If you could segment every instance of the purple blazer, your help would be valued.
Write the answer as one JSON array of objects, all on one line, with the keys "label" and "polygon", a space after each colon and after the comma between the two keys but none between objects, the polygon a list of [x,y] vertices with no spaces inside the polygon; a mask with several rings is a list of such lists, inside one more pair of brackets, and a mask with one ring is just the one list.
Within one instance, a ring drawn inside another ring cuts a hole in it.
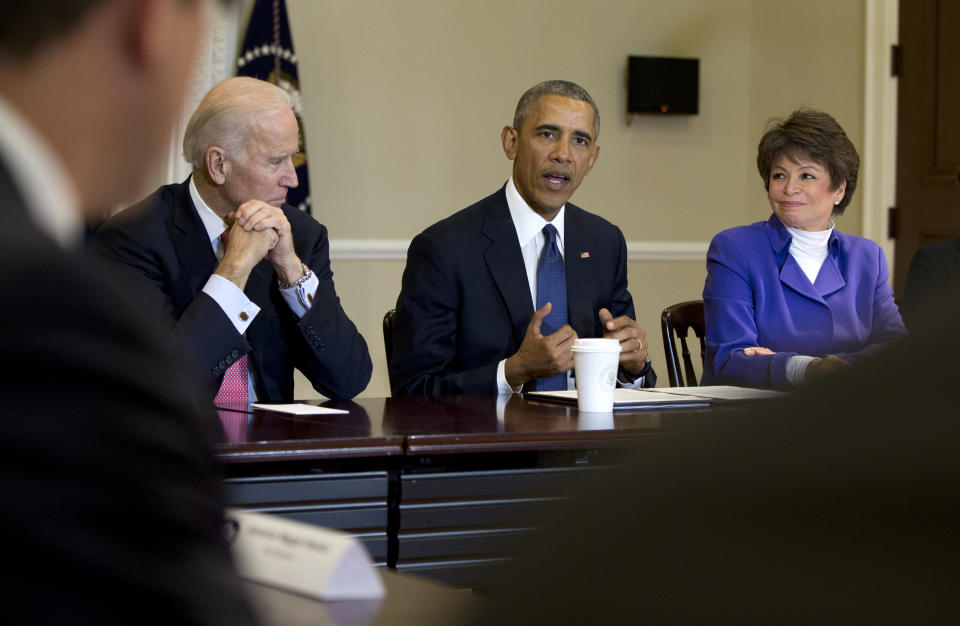
[{"label": "purple blazer", "polygon": [[[725,230],[713,238],[707,256],[707,276],[703,292],[706,332],[706,353],[703,384],[729,384],[758,387],[784,387],[789,385],[786,378],[786,363],[792,355],[824,356],[831,353],[851,362],[877,349],[879,345],[906,334],[888,279],[888,270],[882,249],[870,240],[833,231],[828,242],[828,254],[814,284],[810,282],[788,250],[793,237],[774,213],[767,221]],[[746,357],[741,350],[751,346],[764,346],[777,354]]]}]

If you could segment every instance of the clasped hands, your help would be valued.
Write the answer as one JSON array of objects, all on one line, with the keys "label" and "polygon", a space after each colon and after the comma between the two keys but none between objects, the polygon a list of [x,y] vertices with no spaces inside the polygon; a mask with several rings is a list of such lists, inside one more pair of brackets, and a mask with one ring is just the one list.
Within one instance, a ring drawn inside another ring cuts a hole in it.
[{"label": "clasped hands", "polygon": [[[578,335],[571,326],[565,325],[550,335],[544,336],[541,332],[542,321],[552,311],[552,304],[548,303],[534,313],[518,351],[506,360],[504,371],[507,382],[513,387],[517,387],[531,380],[557,375],[570,370],[574,365],[572,346]],[[616,339],[621,343],[620,364],[627,373],[638,374],[646,368],[647,351],[646,332],[638,327],[636,321],[626,316],[614,318],[608,309],[603,308],[597,313],[604,328],[604,338]]]},{"label": "clasped hands", "polygon": [[302,263],[294,250],[291,228],[289,222],[281,209],[259,200],[251,200],[244,203],[226,216],[225,221],[231,225],[222,259],[216,271],[243,289],[250,272],[255,265],[265,258],[272,264],[282,282],[290,285],[302,276]]},{"label": "clasped hands", "polygon": [[[808,382],[827,377],[833,374],[844,370],[850,367],[850,362],[840,358],[833,354],[829,354],[823,357],[818,357],[813,361],[808,364],[804,374],[804,380]],[[749,357],[761,355],[772,355],[777,353],[767,348],[759,346],[751,346],[743,349],[744,355]]]}]

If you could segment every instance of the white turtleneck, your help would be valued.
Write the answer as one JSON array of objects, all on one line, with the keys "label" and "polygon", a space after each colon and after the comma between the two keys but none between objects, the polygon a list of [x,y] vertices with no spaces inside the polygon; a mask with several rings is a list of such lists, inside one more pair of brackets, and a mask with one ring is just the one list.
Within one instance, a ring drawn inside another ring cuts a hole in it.
[{"label": "white turtleneck", "polygon": [[812,284],[815,282],[820,269],[828,254],[827,245],[835,225],[831,219],[828,229],[823,231],[805,231],[786,226],[792,237],[792,240],[789,251]]}]

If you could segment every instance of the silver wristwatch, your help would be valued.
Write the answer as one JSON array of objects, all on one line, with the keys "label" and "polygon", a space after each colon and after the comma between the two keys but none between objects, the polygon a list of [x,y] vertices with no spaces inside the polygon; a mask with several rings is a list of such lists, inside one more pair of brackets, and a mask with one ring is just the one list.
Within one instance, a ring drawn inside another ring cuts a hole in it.
[{"label": "silver wristwatch", "polygon": [[300,278],[291,284],[286,284],[278,275],[278,285],[280,289],[287,289],[292,287],[301,288],[312,276],[312,272],[307,265],[301,262],[301,266],[303,274]]}]

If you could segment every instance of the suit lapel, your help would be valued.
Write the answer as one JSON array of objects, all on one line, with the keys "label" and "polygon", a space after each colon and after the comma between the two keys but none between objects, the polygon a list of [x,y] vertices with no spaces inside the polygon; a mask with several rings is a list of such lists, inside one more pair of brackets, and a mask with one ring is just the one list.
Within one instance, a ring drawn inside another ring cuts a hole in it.
[{"label": "suit lapel", "polygon": [[791,237],[789,233],[774,213],[766,223],[766,230],[777,264],[780,268],[779,277],[781,283],[800,295],[825,305],[825,302],[818,291],[806,276],[797,262],[789,252]]},{"label": "suit lapel", "polygon": [[534,311],[516,231],[509,213],[505,192],[502,188],[485,212],[484,222],[482,232],[490,240],[490,245],[483,253],[485,261],[508,312],[516,341],[522,341],[528,323]]},{"label": "suit lapel", "polygon": [[794,258],[788,254],[780,272],[780,280],[783,284],[799,294],[814,301],[823,302],[823,299],[814,286],[809,280]]},{"label": "suit lapel", "polygon": [[0,160],[0,214],[7,224],[5,228],[8,241],[14,241],[32,254],[41,254],[41,249],[44,249],[42,253],[48,255],[53,254],[52,250],[56,250],[60,254],[71,254],[71,251],[64,250],[49,234],[38,226],[20,191],[2,160]]},{"label": "suit lapel", "polygon": [[173,213],[167,225],[172,245],[189,282],[192,295],[197,295],[217,266],[217,261],[207,236],[206,231],[189,194],[188,180],[176,187],[174,199]]},{"label": "suit lapel", "polygon": [[814,284],[817,292],[824,298],[839,290],[845,286],[845,281],[839,268],[838,262],[839,250],[839,241],[835,230],[831,235],[828,245],[828,254],[822,265]]},{"label": "suit lapel", "polygon": [[589,337],[594,335],[595,323],[594,324],[595,313],[592,309],[592,298],[585,296],[592,292],[591,285],[593,280],[592,263],[589,253],[592,245],[587,231],[582,222],[582,215],[578,208],[568,203],[565,210],[564,240],[564,256],[566,272],[568,311],[568,321],[580,337]]},{"label": "suit lapel", "polygon": [[4,163],[0,160],[0,201],[0,206],[5,212],[9,211],[14,214],[5,217],[15,223],[26,222],[32,225],[33,221],[25,205],[21,195],[7,169]]}]

